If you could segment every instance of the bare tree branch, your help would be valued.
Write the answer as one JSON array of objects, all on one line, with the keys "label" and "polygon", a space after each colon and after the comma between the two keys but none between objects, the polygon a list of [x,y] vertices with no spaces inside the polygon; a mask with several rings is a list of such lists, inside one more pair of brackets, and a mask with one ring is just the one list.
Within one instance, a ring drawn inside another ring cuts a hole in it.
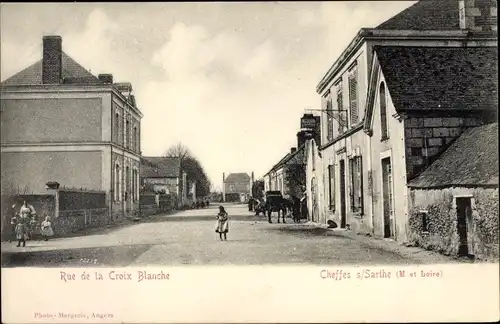
[{"label": "bare tree branch", "polygon": [[186,158],[191,156],[191,152],[190,151],[185,145],[180,142],[178,142],[178,143],[172,146],[166,151],[165,156],[168,157],[178,157],[182,160]]}]

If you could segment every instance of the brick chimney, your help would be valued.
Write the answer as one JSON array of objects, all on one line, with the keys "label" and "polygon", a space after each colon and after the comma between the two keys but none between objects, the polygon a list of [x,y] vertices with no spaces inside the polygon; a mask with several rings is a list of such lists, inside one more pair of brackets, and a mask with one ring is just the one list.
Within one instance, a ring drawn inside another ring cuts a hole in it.
[{"label": "brick chimney", "polygon": [[299,131],[297,134],[297,147],[299,147],[299,148],[304,144],[306,140],[306,135],[305,137],[306,132],[304,131]]},{"label": "brick chimney", "polygon": [[42,84],[60,84],[62,79],[62,38],[59,36],[43,36],[43,48],[42,71]]},{"label": "brick chimney", "polygon": [[296,152],[297,148],[293,147],[292,149],[291,147],[290,153],[292,154]]},{"label": "brick chimney", "polygon": [[102,82],[106,84],[113,84],[113,75],[111,74],[99,74],[98,77],[98,79]]},{"label": "brick chimney", "polygon": [[486,32],[491,31],[497,31],[497,7],[496,0],[459,0],[459,14],[460,28],[472,31]]}]

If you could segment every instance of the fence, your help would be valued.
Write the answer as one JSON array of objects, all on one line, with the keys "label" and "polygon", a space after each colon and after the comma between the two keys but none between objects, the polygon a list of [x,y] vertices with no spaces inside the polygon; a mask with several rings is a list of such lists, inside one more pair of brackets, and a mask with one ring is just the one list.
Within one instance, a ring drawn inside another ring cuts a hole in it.
[{"label": "fence", "polygon": [[84,209],[74,210],[65,210],[59,212],[59,217],[54,220],[54,230],[57,235],[62,236],[74,232],[76,232],[85,228],[98,227],[106,225],[109,223],[109,219],[108,215],[109,209],[107,208]]}]

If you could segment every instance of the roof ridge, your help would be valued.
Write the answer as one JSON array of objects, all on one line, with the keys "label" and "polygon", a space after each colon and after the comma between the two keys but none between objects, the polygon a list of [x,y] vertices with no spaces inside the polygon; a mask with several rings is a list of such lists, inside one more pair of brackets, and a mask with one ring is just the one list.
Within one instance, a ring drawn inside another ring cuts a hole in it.
[{"label": "roof ridge", "polygon": [[[62,58],[65,58],[70,61],[70,63],[81,69],[82,73],[84,71],[86,75],[86,77],[92,77],[98,80],[100,80],[99,79],[74,59],[68,54],[66,52],[62,51]],[[62,70],[63,70],[69,74],[73,77],[75,77],[74,74],[70,73],[70,72],[65,65],[66,64],[61,64],[61,66]]]}]

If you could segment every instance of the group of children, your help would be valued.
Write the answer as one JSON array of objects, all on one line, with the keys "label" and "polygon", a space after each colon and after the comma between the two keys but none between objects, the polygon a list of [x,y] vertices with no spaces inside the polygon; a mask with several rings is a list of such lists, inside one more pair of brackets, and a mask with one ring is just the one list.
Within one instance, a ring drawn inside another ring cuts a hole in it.
[{"label": "group of children", "polygon": [[[33,208],[26,203],[26,200],[21,207],[19,213],[15,213],[15,205],[11,207],[15,214],[11,217],[12,236],[16,237],[17,243],[17,247],[23,246],[24,248],[26,245],[26,240],[31,240],[33,231],[37,224],[36,218],[36,214]],[[46,216],[44,221],[40,225],[40,233],[46,242],[50,237],[54,235],[54,232],[50,221],[50,217]]]}]

